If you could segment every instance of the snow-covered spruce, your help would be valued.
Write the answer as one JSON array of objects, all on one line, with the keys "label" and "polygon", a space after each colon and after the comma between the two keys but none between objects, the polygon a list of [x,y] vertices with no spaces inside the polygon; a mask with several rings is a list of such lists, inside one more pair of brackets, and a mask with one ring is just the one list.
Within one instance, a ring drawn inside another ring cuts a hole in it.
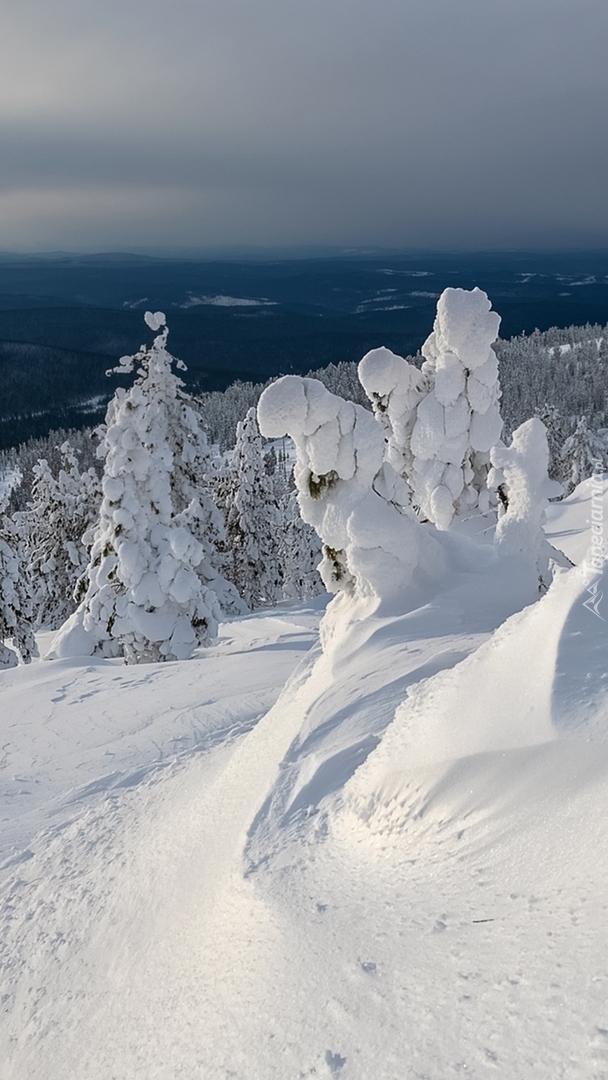
[{"label": "snow-covered spruce", "polygon": [[372,405],[376,419],[384,426],[387,443],[387,460],[399,475],[409,483],[414,463],[410,442],[417,415],[415,410],[431,387],[428,377],[412,364],[385,347],[380,347],[369,352],[363,357],[358,366],[359,379]]},{"label": "snow-covered spruce", "polygon": [[546,430],[549,450],[549,477],[562,483],[564,482],[563,465],[561,458],[561,452],[564,440],[564,421],[559,411],[556,407],[545,402],[542,407],[535,408],[534,415],[538,417],[544,425]]},{"label": "snow-covered spruce", "polygon": [[135,356],[122,358],[120,370],[127,373],[137,363],[137,377],[131,389],[119,388],[109,406],[100,451],[105,460],[101,512],[87,572],[88,586],[79,608],[60,630],[52,648],[51,656],[90,655],[123,656],[127,664],[189,658],[197,646],[206,643],[216,632],[219,610],[216,594],[202,583],[196,571],[204,553],[189,524],[190,507],[177,514],[171,493],[176,435],[170,430],[181,380],[172,372],[173,359],[166,350],[167,332],[163,313],[145,314],[146,322],[153,331],[161,330],[150,348],[143,346]]},{"label": "snow-covered spruce", "polygon": [[234,585],[222,573],[225,558],[226,536],[224,517],[214,498],[212,487],[215,470],[215,462],[193,398],[182,389],[183,384],[178,378],[175,396],[167,399],[169,443],[173,458],[173,468],[171,476],[171,493],[174,512],[182,515],[193,535],[201,546],[202,556],[195,568],[203,586],[210,589],[216,594],[221,612],[227,616],[243,614],[248,610]]},{"label": "snow-covered spruce", "polygon": [[489,495],[486,484],[490,464],[489,450],[499,441],[502,425],[498,404],[500,394],[497,357],[491,347],[497,336],[501,318],[491,308],[487,295],[477,287],[471,291],[447,288],[438,301],[434,329],[422,348],[425,361],[421,371],[433,387],[417,405],[410,446],[413,459],[410,483],[414,491],[414,500],[423,516],[442,529],[448,528],[455,514],[467,514],[477,507],[482,513],[489,508]]},{"label": "snow-covered spruce", "polygon": [[295,376],[285,376],[266,388],[257,407],[261,433],[273,439],[289,433],[296,446],[297,460],[294,472],[302,518],[314,527],[322,541],[324,557],[318,569],[328,590],[335,593],[345,591],[353,595],[383,598],[392,596],[411,582],[415,569],[421,562],[439,554],[435,538],[419,524],[407,506],[408,489],[389,463],[384,461],[385,442],[383,429],[368,411],[331,393],[319,381]]},{"label": "snow-covered spruce", "polygon": [[606,466],[608,462],[608,442],[596,433],[588,428],[586,416],[577,417],[575,432],[564,441],[560,456],[561,472],[568,495],[580,482]]},{"label": "snow-covered spruce", "polygon": [[266,470],[262,442],[256,418],[255,409],[251,408],[237,427],[236,443],[223,485],[226,518],[227,574],[248,606],[253,609],[268,604],[275,603],[282,598],[283,574],[280,557],[281,514],[274,487],[273,476]]},{"label": "snow-covered spruce", "polygon": [[496,527],[495,542],[500,554],[525,560],[535,568],[540,590],[547,589],[551,581],[550,563],[555,562],[562,566],[570,566],[569,561],[549,544],[543,530],[549,499],[556,498],[563,493],[562,485],[548,478],[549,452],[546,430],[540,419],[536,417],[525,422],[513,433],[511,446],[493,446],[491,453],[492,469],[490,475],[490,482],[504,489],[508,503],[506,512],[499,519]]},{"label": "snow-covered spruce", "polygon": [[8,517],[0,519],[0,668],[17,666],[17,653],[6,644],[7,640],[11,641],[23,663],[29,663],[38,653],[32,625],[32,604],[18,549],[18,538],[15,533],[13,524]]},{"label": "snow-covered spruce", "polygon": [[304,600],[322,593],[324,589],[318,569],[322,556],[321,542],[314,528],[302,519],[296,491],[291,491],[283,496],[281,502],[282,525],[280,538],[279,555],[283,571],[283,597],[287,600]]},{"label": "snow-covered spruce", "polygon": [[[77,585],[87,568],[92,537],[89,531],[98,520],[102,486],[95,470],[91,468],[81,473],[76,453],[67,440],[60,446],[61,468],[55,478],[46,459],[41,459],[33,469],[32,497],[27,509],[14,515],[15,526],[23,542],[24,571],[29,579],[37,627],[56,629],[69,617],[76,607],[74,596]],[[89,542],[82,540],[86,533]]]}]

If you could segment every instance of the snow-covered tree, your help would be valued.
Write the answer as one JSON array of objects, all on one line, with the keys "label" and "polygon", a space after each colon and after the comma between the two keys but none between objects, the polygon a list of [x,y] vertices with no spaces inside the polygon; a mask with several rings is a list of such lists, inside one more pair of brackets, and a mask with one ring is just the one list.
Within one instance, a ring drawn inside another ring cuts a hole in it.
[{"label": "snow-covered tree", "polygon": [[127,663],[135,663],[189,658],[197,645],[206,643],[216,632],[219,610],[216,594],[202,583],[196,571],[204,552],[191,530],[190,506],[178,513],[173,503],[171,485],[175,462],[175,436],[170,430],[181,382],[172,370],[173,359],[166,349],[168,331],[163,313],[146,313],[146,322],[153,331],[161,330],[150,348],[143,346],[134,357],[124,357],[119,370],[127,372],[137,365],[137,377],[129,390],[119,388],[109,406],[99,452],[104,459],[101,511],[87,572],[88,586],[80,606],[56,636],[53,652],[55,656],[101,653],[107,656],[123,655]]},{"label": "snow-covered tree", "polygon": [[490,496],[487,487],[487,477],[490,467],[489,450],[500,438],[502,423],[498,403],[500,395],[497,358],[491,346],[497,337],[500,318],[492,309],[487,295],[477,287],[471,291],[447,288],[438,301],[434,330],[422,348],[425,360],[421,371],[433,387],[417,405],[410,443],[413,460],[410,482],[414,492],[414,501],[424,517],[442,529],[448,529],[454,515],[467,514],[477,508],[483,513],[489,508]]},{"label": "snow-covered tree", "polygon": [[549,453],[546,430],[539,418],[532,418],[515,430],[509,447],[496,445],[491,451],[492,471],[490,482],[504,487],[508,503],[506,511],[499,519],[496,528],[495,543],[501,554],[518,558],[533,566],[541,592],[548,588],[551,578],[550,564],[570,565],[567,559],[550,545],[545,536],[543,529],[549,499],[558,497],[563,492],[562,485],[548,478]]},{"label": "snow-covered tree", "polygon": [[[608,327],[586,325],[563,328],[554,327],[542,332],[537,330],[528,335],[520,335],[508,341],[497,341],[494,347],[499,359],[502,391],[501,410],[507,427],[513,431],[523,420],[533,415],[539,402],[554,406],[564,418],[576,415],[585,415],[592,429],[604,427],[608,420],[606,409],[606,364],[608,356]],[[547,424],[551,449],[551,428],[541,411],[540,418]],[[561,439],[560,444],[568,432],[564,431]]]},{"label": "snow-covered tree", "polygon": [[561,459],[561,451],[564,439],[564,422],[557,407],[545,402],[543,406],[535,409],[535,414],[545,426],[549,449],[549,478],[557,480],[563,480],[563,465]]},{"label": "snow-covered tree", "polygon": [[81,473],[90,468],[100,474],[96,457],[97,443],[90,428],[80,429],[58,429],[41,438],[32,438],[19,446],[0,451],[0,478],[5,474],[11,483],[6,508],[10,515],[26,510],[32,499],[32,489],[36,478],[34,470],[41,459],[46,460],[55,478],[64,466],[61,454],[61,447],[68,441],[77,457]]},{"label": "snow-covered tree", "polygon": [[382,427],[367,410],[332,394],[319,381],[295,376],[285,376],[269,386],[259,399],[258,414],[261,430],[268,438],[278,438],[288,433],[295,442],[297,457],[294,473],[302,518],[314,527],[323,544],[323,557],[319,571],[328,591],[362,597],[388,598],[409,585],[416,568],[437,557],[438,545],[432,534],[424,529],[407,506],[408,494],[406,486],[385,458],[385,439]]},{"label": "snow-covered tree", "polygon": [[173,468],[171,476],[171,493],[174,511],[179,514],[187,514],[191,532],[201,546],[202,556],[195,569],[204,587],[211,589],[217,597],[221,612],[228,616],[246,613],[247,608],[234,585],[221,573],[225,561],[226,539],[224,516],[215,501],[212,486],[216,466],[193,399],[183,390],[181,381],[177,380],[178,384],[175,395],[167,401],[169,443],[173,457]]},{"label": "snow-covered tree", "polygon": [[33,657],[39,656],[33,629],[31,598],[19,556],[18,543],[11,520],[5,517],[0,520],[0,668],[14,666],[18,663],[16,652],[5,643],[10,640],[17,651],[23,663],[29,663]]},{"label": "snow-covered tree", "polygon": [[410,485],[414,463],[411,447],[411,437],[417,417],[417,408],[431,388],[428,378],[415,366],[385,347],[369,351],[359,363],[358,372],[361,383],[372,405],[375,417],[384,428],[387,445],[387,460],[401,477]]},{"label": "snow-covered tree", "polygon": [[274,603],[282,598],[283,573],[280,560],[281,513],[272,477],[266,470],[262,441],[256,418],[256,412],[252,407],[237,427],[237,438],[224,487],[226,502],[226,543],[229,557],[226,573],[248,606],[252,608]]},{"label": "snow-covered tree", "polygon": [[282,525],[280,535],[279,557],[282,569],[283,583],[283,595],[286,600],[305,599],[318,595],[324,591],[323,584],[318,569],[322,556],[322,548],[320,540],[313,527],[302,519],[296,491],[291,491],[283,496],[281,503]]},{"label": "snow-covered tree", "polygon": [[588,428],[586,416],[582,416],[577,419],[575,431],[565,440],[560,454],[563,480],[568,494],[583,480],[591,476],[594,471],[608,464],[608,445],[605,440]]},{"label": "snow-covered tree", "polygon": [[55,477],[46,459],[41,459],[33,469],[32,497],[27,509],[14,515],[15,523],[23,543],[24,570],[29,579],[37,625],[57,629],[75,609],[74,593],[79,580],[85,572],[89,559],[89,548],[83,538],[98,519],[101,496],[101,484],[96,472],[91,468],[81,473],[76,454],[70,442],[66,440],[60,448],[61,467]]},{"label": "snow-covered tree", "polygon": [[264,455],[264,466],[266,473],[270,476],[275,476],[277,469],[278,459],[275,447],[272,445],[268,451]]}]

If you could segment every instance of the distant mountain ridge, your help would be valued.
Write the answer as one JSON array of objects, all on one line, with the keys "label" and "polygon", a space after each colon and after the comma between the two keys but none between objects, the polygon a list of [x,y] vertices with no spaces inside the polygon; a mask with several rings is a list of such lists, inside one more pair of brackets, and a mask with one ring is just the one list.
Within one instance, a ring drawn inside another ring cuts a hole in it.
[{"label": "distant mountain ridge", "polygon": [[[504,339],[539,328],[608,323],[608,254],[599,252],[566,254],[348,253],[324,257],[224,260],[171,259],[121,252],[94,254],[53,253],[31,256],[0,253],[0,447],[14,445],[59,427],[79,426],[99,419],[114,384],[104,374],[124,354],[133,352],[147,335],[141,318],[146,307],[168,313],[171,350],[187,364],[186,385],[197,391],[222,390],[238,379],[256,383],[285,372],[302,373],[334,363],[358,361],[369,349],[383,344],[402,355],[415,354],[432,326],[437,295],[447,286],[483,287],[502,317],[501,335]],[[102,402],[93,412],[86,405],[92,398]]]}]

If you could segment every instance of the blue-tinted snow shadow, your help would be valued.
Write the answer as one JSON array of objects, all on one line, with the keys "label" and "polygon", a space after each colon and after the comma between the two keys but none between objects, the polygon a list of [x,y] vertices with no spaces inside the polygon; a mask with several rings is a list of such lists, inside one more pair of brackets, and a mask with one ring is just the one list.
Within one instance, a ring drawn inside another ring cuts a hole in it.
[{"label": "blue-tinted snow shadow", "polygon": [[592,593],[584,591],[573,605],[564,624],[558,652],[552,702],[552,721],[560,734],[587,732],[589,737],[608,739],[608,576],[605,571],[603,577],[595,578],[591,585],[597,582],[597,589]]}]

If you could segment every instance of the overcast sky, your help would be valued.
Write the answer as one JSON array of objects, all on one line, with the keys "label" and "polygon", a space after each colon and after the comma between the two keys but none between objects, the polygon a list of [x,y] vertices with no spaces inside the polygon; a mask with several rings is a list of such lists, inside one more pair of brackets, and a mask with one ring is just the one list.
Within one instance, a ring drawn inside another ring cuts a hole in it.
[{"label": "overcast sky", "polygon": [[0,249],[122,250],[230,245],[334,245],[448,248],[608,247],[608,0],[22,0],[4,3],[0,45]]}]

